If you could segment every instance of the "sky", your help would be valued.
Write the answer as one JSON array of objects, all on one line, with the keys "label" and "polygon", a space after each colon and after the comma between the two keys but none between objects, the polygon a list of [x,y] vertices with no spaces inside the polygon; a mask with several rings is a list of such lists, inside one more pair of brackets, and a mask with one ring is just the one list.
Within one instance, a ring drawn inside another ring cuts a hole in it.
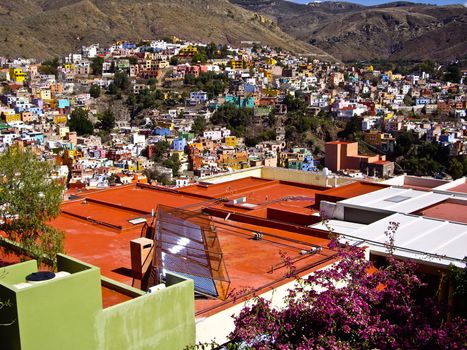
[{"label": "sky", "polygon": [[[454,4],[464,4],[467,8],[467,4],[466,0],[424,0],[416,1],[412,0],[411,2],[417,2],[427,4],[445,5]],[[374,5],[386,3],[395,1],[394,0],[390,0],[386,1],[382,0],[351,0],[345,2],[359,3],[357,4],[368,5]],[[288,0],[298,3],[307,3],[313,0]]]}]

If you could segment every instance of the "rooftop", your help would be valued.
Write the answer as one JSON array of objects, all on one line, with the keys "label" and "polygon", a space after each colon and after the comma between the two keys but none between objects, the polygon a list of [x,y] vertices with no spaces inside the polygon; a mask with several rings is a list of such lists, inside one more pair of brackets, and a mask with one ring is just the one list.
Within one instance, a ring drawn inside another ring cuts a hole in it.
[{"label": "rooftop", "polygon": [[451,195],[416,190],[403,188],[391,187],[341,201],[340,204],[347,207],[364,207],[369,210],[405,213],[412,213],[426,207],[443,201],[451,197]]},{"label": "rooftop", "polygon": [[[314,204],[314,194],[326,188],[281,181],[265,180],[257,178],[247,178],[219,184],[211,185],[197,185],[171,190],[142,184],[122,186],[100,191],[79,193],[70,201],[65,202],[62,207],[62,214],[52,222],[54,226],[66,232],[65,247],[66,253],[76,258],[99,267],[103,276],[130,285],[134,283],[131,269],[130,240],[140,237],[144,223],[151,220],[152,211],[160,204],[197,212],[202,208],[212,210],[212,220],[216,228],[231,283],[230,291],[247,290],[262,291],[287,281],[286,275],[287,271],[282,264],[281,252],[297,260],[297,267],[306,271],[311,271],[317,266],[326,263],[334,253],[326,248],[329,241],[325,233],[304,227],[285,226],[268,219],[268,215],[254,215],[255,211],[276,209],[286,213],[302,212],[309,216],[317,211],[309,208]],[[197,301],[196,308],[198,315],[215,312],[219,308],[227,307],[233,300],[202,299]],[[104,289],[104,303],[111,304],[124,301],[120,296]],[[308,250],[314,246],[323,246],[322,251],[314,255],[300,255],[300,250]],[[244,204],[251,204],[253,208],[243,208],[233,204],[234,200],[244,196]],[[226,221],[224,212],[253,214],[229,218]],[[261,232],[264,238],[258,241],[252,239],[253,232]],[[287,214],[281,219],[287,221]]]},{"label": "rooftop", "polygon": [[438,219],[445,220],[467,224],[467,199],[459,199],[448,199],[444,201],[422,209],[414,213],[425,217]]},{"label": "rooftop", "polygon": [[467,225],[406,214],[397,213],[365,226],[350,233],[342,233],[342,240],[353,242],[360,242],[370,247],[372,253],[379,255],[388,255],[386,243],[390,240],[386,234],[391,222],[399,223],[399,226],[394,236],[395,256],[410,258],[437,266],[447,266],[451,263],[460,267],[464,267],[466,255],[465,247],[467,246]]}]

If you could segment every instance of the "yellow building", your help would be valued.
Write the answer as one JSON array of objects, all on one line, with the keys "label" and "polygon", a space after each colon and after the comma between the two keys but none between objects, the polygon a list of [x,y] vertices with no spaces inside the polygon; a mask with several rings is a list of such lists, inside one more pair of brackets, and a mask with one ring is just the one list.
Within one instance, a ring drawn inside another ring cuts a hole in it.
[{"label": "yellow building", "polygon": [[27,76],[27,72],[26,74],[22,69],[23,68],[10,68],[10,73],[9,71],[10,79],[17,83],[22,83],[26,80]]},{"label": "yellow building", "polygon": [[21,114],[14,113],[16,114],[10,114],[4,115],[6,123],[14,122],[17,121],[21,121]]},{"label": "yellow building", "polygon": [[83,155],[81,151],[75,150],[64,150],[63,157],[63,164],[66,165],[72,165],[78,160],[83,157]]},{"label": "yellow building", "polygon": [[200,142],[195,142],[197,143],[192,143],[191,146],[198,149],[198,150],[202,151],[203,149],[203,144]]},{"label": "yellow building", "polygon": [[188,45],[187,47],[181,49],[180,51],[180,55],[186,55],[188,56],[196,54],[198,52],[198,48],[197,47],[192,45]]},{"label": "yellow building", "polygon": [[50,89],[41,89],[40,92],[40,98],[42,98],[44,100],[50,100],[51,98],[51,93]]},{"label": "yellow building", "polygon": [[66,72],[74,72],[76,68],[77,67],[73,64],[65,64],[63,67]]},{"label": "yellow building", "polygon": [[[58,115],[54,116],[54,124],[63,124],[67,122],[68,120],[67,116],[65,115]],[[62,137],[65,137],[61,135],[59,135]],[[69,131],[68,129],[67,133]]]},{"label": "yellow building", "polygon": [[237,141],[236,136],[226,136],[225,139],[225,145],[231,147],[236,147],[237,145]]},{"label": "yellow building", "polygon": [[233,60],[230,60],[229,64],[232,69],[243,69],[245,65],[245,62],[243,60],[239,59],[235,60],[236,59],[231,59]]}]

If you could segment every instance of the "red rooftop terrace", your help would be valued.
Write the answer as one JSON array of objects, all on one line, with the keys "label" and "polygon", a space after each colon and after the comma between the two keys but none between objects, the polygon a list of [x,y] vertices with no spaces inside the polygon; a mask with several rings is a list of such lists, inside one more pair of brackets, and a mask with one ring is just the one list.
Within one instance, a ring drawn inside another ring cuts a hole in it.
[{"label": "red rooftop terrace", "polygon": [[[329,240],[327,233],[307,226],[320,221],[319,212],[320,201],[324,200],[332,202],[379,190],[386,185],[358,182],[335,188],[328,188],[291,182],[250,177],[218,184],[199,184],[177,189],[171,189],[143,184],[132,184],[94,191],[76,192],[62,206],[62,213],[52,222],[53,226],[65,232],[65,253],[73,257],[100,268],[102,275],[125,284],[140,287],[142,283],[135,276],[130,248],[130,241],[144,237],[145,228],[152,222],[159,206],[176,208],[205,218],[215,230],[228,277],[228,291],[224,298],[196,298],[196,316],[209,316],[240,302],[238,291],[244,297],[261,294],[293,280],[284,264],[284,255],[293,260],[299,274],[306,275],[333,262],[335,258],[335,252],[328,248]],[[109,306],[123,302],[129,297],[103,286],[103,306]],[[2,260],[9,262],[11,257]]]}]

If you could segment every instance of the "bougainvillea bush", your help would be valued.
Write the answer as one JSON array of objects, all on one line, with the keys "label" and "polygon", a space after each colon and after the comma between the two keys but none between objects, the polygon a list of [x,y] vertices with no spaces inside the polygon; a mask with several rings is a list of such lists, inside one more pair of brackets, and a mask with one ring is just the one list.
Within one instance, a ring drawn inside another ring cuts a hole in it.
[{"label": "bougainvillea bush", "polygon": [[336,262],[335,267],[319,271],[306,278],[297,278],[298,288],[289,291],[285,307],[278,309],[272,307],[269,300],[257,298],[235,318],[235,330],[230,336],[232,342],[240,348],[265,349],[462,349],[467,348],[467,324],[465,316],[447,320],[446,313],[431,299],[423,299],[418,296],[425,286],[415,273],[415,266],[411,263],[389,258],[388,264],[372,272],[371,263],[365,259],[363,250],[357,247],[348,246],[336,248],[340,259]]}]

